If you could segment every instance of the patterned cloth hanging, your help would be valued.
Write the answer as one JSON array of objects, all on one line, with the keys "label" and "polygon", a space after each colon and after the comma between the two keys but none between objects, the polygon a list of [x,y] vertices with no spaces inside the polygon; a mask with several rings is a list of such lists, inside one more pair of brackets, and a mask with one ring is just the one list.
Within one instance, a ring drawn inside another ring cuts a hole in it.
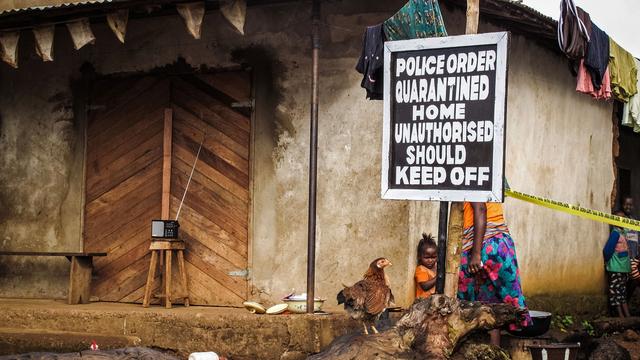
[{"label": "patterned cloth hanging", "polygon": [[409,0],[396,14],[384,22],[384,31],[388,41],[422,38],[447,36],[447,33],[439,5],[438,0]]},{"label": "patterned cloth hanging", "polygon": [[34,28],[33,32],[36,43],[36,50],[37,54],[41,57],[43,61],[53,61],[53,45],[54,41],[55,25],[48,25]]}]

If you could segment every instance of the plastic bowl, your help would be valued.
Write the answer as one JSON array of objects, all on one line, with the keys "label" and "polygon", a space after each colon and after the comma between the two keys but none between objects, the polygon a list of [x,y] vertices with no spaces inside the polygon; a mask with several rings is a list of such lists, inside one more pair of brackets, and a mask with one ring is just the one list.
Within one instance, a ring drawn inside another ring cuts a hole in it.
[{"label": "plastic bowl", "polygon": [[546,333],[549,329],[551,324],[552,314],[547,312],[539,311],[529,311],[529,314],[532,320],[532,325],[526,327],[519,330],[507,330],[512,335],[520,337],[533,337],[540,336]]},{"label": "plastic bowl", "polygon": [[[289,299],[282,299],[288,306],[288,310],[293,313],[307,313],[307,306],[306,299],[302,300],[294,299],[295,300]],[[325,300],[319,299],[314,300],[314,312],[322,311],[320,310]]]}]

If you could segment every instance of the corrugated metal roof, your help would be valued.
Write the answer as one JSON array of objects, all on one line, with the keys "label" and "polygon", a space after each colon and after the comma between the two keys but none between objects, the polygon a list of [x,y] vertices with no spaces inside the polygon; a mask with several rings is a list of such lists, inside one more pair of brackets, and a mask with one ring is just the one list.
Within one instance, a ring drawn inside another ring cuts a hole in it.
[{"label": "corrugated metal roof", "polygon": [[46,10],[60,8],[68,8],[80,5],[107,3],[114,1],[112,0],[95,0],[73,1],[64,1],[54,0],[46,1],[39,0],[41,1],[14,1],[11,3],[8,1],[4,1],[0,2],[0,14],[4,14],[17,13],[25,11],[38,10]]}]

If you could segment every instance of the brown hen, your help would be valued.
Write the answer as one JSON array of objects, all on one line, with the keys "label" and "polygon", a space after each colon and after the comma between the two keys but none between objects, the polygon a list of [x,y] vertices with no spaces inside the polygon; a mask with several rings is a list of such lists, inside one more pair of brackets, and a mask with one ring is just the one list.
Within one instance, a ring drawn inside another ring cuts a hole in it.
[{"label": "brown hen", "polygon": [[337,298],[338,304],[344,303],[344,307],[353,319],[362,320],[365,334],[369,334],[367,324],[371,327],[374,333],[379,333],[375,326],[375,322],[393,300],[393,296],[389,285],[389,281],[383,269],[392,265],[388,259],[384,258],[378,258],[371,263],[362,280],[350,287],[346,287],[338,293]]}]

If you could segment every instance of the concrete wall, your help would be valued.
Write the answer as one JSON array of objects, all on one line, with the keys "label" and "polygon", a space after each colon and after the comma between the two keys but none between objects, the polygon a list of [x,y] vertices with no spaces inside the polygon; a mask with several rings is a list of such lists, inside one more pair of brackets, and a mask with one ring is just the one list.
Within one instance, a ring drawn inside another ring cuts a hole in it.
[{"label": "concrete wall", "polygon": [[[310,86],[309,1],[248,9],[246,36],[235,34],[216,11],[206,14],[201,41],[189,38],[178,15],[129,21],[126,45],[120,45],[105,25],[94,25],[98,44],[74,51],[67,33],[59,29],[55,47],[56,62],[44,65],[35,56],[30,37],[23,37],[20,69],[14,70],[0,64],[0,116],[2,120],[0,151],[0,198],[7,211],[2,212],[3,234],[13,234],[1,247],[5,249],[41,248],[74,249],[79,245],[82,177],[77,156],[62,157],[41,146],[56,140],[51,130],[56,118],[47,110],[58,103],[51,96],[71,93],[71,79],[79,78],[79,68],[86,60],[101,74],[147,71],[174,62],[181,55],[190,65],[222,68],[244,63],[252,65],[257,75],[256,90],[252,226],[252,297],[274,300],[294,288],[299,292],[305,291],[306,267],[309,94]],[[320,120],[318,171],[317,294],[332,301],[341,284],[358,281],[371,260],[379,256],[388,256],[395,265],[388,271],[398,303],[406,305],[412,301],[415,248],[420,233],[437,231],[437,203],[380,200],[381,102],[366,101],[359,76],[353,68],[359,54],[363,27],[382,21],[401,5],[402,1],[369,2],[364,0],[328,2],[323,8],[323,25],[320,76]],[[613,183],[610,106],[574,93],[575,83],[561,57],[519,36],[513,36],[510,62],[508,112],[507,173],[512,188],[606,210]],[[598,294],[602,277],[599,249],[607,227],[507,200],[507,218],[517,243],[526,293],[534,295],[561,294]],[[11,274],[0,270],[0,296],[59,296],[65,292],[63,280],[37,284],[38,294],[33,294],[35,264],[18,264]],[[39,176],[43,170],[65,180],[50,189],[55,195],[46,205],[74,211],[47,212],[52,222],[65,231],[41,232],[46,222],[26,216],[19,206],[28,205],[29,212],[45,212],[45,206],[32,200],[53,176]],[[463,33],[464,13],[445,10],[445,20],[451,34]],[[82,132],[58,142],[66,146],[68,154],[81,154]],[[81,113],[76,115],[73,129],[82,129]],[[19,273],[27,281],[5,285]],[[22,135],[31,138],[26,148],[17,144]],[[9,224],[23,223],[21,233]],[[7,269],[8,260],[0,258],[0,265]],[[481,31],[496,29],[483,23]]]}]

